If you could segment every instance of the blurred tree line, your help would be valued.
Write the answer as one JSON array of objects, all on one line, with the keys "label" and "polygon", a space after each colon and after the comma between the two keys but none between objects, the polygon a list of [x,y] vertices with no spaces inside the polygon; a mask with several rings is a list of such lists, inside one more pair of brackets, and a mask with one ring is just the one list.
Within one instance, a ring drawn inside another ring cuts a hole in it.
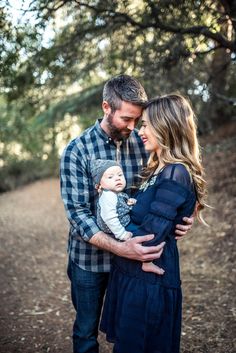
[{"label": "blurred tree line", "polygon": [[[56,0],[12,1],[1,1],[0,10],[0,68],[1,72],[0,101],[0,191],[4,191],[23,183],[56,173],[58,169],[58,156],[61,146],[70,139],[73,126],[79,133],[79,128],[84,129],[102,115],[101,106],[102,89],[104,82],[112,76],[122,73],[133,75],[141,81],[146,89],[149,97],[166,93],[178,91],[190,97],[199,120],[199,133],[204,134],[229,121],[235,119],[236,93],[235,67],[236,63],[236,1],[232,0],[199,1],[177,0],[89,0],[85,1],[73,0]],[[14,8],[18,8],[17,21],[11,21],[15,15]]]}]

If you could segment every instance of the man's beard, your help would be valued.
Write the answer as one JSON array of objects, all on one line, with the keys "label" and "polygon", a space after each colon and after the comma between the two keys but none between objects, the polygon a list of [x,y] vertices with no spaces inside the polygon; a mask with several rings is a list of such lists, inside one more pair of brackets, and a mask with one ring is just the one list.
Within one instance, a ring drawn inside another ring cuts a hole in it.
[{"label": "man's beard", "polygon": [[131,133],[132,132],[128,129],[124,129],[122,130],[117,128],[113,123],[113,117],[114,117],[112,113],[111,113],[107,116],[107,120],[109,132],[110,137],[114,140],[118,140],[119,141],[125,139],[127,139]]}]

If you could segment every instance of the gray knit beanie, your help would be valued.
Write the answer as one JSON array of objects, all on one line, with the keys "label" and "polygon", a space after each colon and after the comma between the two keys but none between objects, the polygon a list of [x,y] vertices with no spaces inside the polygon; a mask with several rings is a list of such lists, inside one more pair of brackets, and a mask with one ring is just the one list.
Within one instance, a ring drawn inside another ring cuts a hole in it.
[{"label": "gray knit beanie", "polygon": [[94,180],[95,185],[100,183],[100,181],[105,171],[109,168],[114,166],[118,166],[121,167],[119,163],[113,160],[107,160],[97,159],[91,161],[91,174]]}]

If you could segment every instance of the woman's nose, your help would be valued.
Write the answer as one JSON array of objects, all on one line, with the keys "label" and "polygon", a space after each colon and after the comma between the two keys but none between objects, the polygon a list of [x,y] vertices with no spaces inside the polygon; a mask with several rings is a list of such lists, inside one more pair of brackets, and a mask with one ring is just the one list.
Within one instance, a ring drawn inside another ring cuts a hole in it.
[{"label": "woman's nose", "polygon": [[143,128],[142,126],[139,130],[138,134],[140,137],[143,133]]}]

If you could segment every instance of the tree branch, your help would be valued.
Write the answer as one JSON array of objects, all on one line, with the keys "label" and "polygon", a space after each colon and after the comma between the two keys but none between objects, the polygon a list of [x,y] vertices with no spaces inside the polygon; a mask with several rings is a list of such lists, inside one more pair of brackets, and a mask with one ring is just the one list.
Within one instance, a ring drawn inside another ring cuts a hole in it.
[{"label": "tree branch", "polygon": [[110,8],[102,8],[96,7],[80,1],[76,0],[73,1],[79,5],[85,7],[92,10],[98,14],[103,14],[105,18],[106,17],[113,17],[113,20],[116,16],[116,18],[124,20],[125,23],[128,23],[127,22],[132,25],[139,28],[144,29],[151,27],[150,25],[145,25],[140,22],[135,21],[135,20],[126,13],[116,11]]},{"label": "tree branch", "polygon": [[[122,25],[128,23],[134,27],[141,29],[145,29],[152,28],[161,30],[167,32],[172,33],[179,34],[183,36],[189,34],[189,35],[198,36],[202,35],[206,38],[211,39],[219,44],[221,47],[229,49],[232,52],[236,52],[236,42],[227,39],[222,33],[218,32],[213,32],[210,27],[202,25],[200,26],[194,26],[186,28],[170,25],[172,24],[161,22],[159,15],[159,11],[151,1],[146,2],[150,8],[152,16],[152,20],[147,23],[140,22],[136,20],[128,14],[124,12],[117,11],[111,8],[106,8],[88,4],[90,3],[77,0],[73,0],[73,2],[80,6],[91,10],[95,12],[95,14],[102,15],[106,18],[116,19],[116,24],[120,23]],[[64,0],[59,0],[58,2],[54,2],[54,6],[49,7],[50,1],[40,8],[40,11],[45,10],[49,11],[51,13],[56,11],[67,3],[72,1]],[[229,16],[233,13],[235,16],[236,10],[235,5],[229,4],[229,1],[225,0],[221,0],[222,3],[225,9],[229,9],[226,13],[230,12]],[[233,17],[232,21],[236,21]]]},{"label": "tree branch", "polygon": [[212,95],[234,106],[236,106],[236,98],[234,97],[228,97],[224,95],[220,94],[216,92],[212,92]]},{"label": "tree branch", "polygon": [[114,19],[114,17],[122,19],[134,26],[142,29],[153,28],[162,30],[168,32],[183,35],[188,34],[196,36],[202,35],[217,42],[220,46],[231,50],[232,52],[236,52],[236,43],[227,39],[224,35],[219,32],[212,32],[210,28],[206,26],[194,26],[186,28],[183,28],[164,23],[160,20],[158,14],[154,5],[149,2],[149,6],[151,7],[152,17],[155,18],[155,23],[150,23],[146,24],[136,21],[130,16],[126,13],[118,12],[111,9],[97,8],[86,3],[77,0],[73,0],[78,4],[87,8],[89,8],[99,13],[104,13],[110,14]]},{"label": "tree branch", "polygon": [[196,51],[190,54],[192,54],[198,56],[209,54],[210,52],[214,52],[216,50],[220,48],[223,48],[219,45],[217,46],[215,46],[207,50],[203,51]]},{"label": "tree branch", "polygon": [[236,46],[235,42],[229,40],[219,32],[212,32],[209,27],[205,26],[194,26],[187,28],[174,27],[174,26],[164,24],[158,20],[155,26],[155,27],[164,31],[183,35],[188,34],[197,35],[195,36],[203,35],[207,38],[211,39],[215,41],[221,45],[219,46],[229,49],[233,52],[236,51]]},{"label": "tree branch", "polygon": [[[231,41],[226,38],[222,33],[218,32],[214,32],[207,26],[194,26],[186,28],[179,27],[170,25],[171,24],[163,23],[160,19],[159,12],[157,8],[152,1],[147,1],[149,6],[151,10],[152,16],[155,20],[154,28],[162,30],[166,32],[174,33],[182,35],[188,34],[196,36],[202,35],[217,42],[220,46],[229,49],[234,53],[236,50],[236,45],[235,41]],[[221,0],[222,3],[226,3],[228,4],[228,9],[231,9],[227,13],[230,17],[233,13],[233,17],[231,20],[235,20],[236,14],[236,8],[235,1],[231,1],[230,4],[229,6],[229,1],[225,0]],[[226,4],[224,4],[224,9],[226,10]],[[234,6],[234,9],[231,8]]]},{"label": "tree branch", "polygon": [[224,0],[220,0],[220,2],[225,11],[226,15],[228,15],[232,23],[232,25],[235,31],[236,31],[236,2],[234,1]]}]

